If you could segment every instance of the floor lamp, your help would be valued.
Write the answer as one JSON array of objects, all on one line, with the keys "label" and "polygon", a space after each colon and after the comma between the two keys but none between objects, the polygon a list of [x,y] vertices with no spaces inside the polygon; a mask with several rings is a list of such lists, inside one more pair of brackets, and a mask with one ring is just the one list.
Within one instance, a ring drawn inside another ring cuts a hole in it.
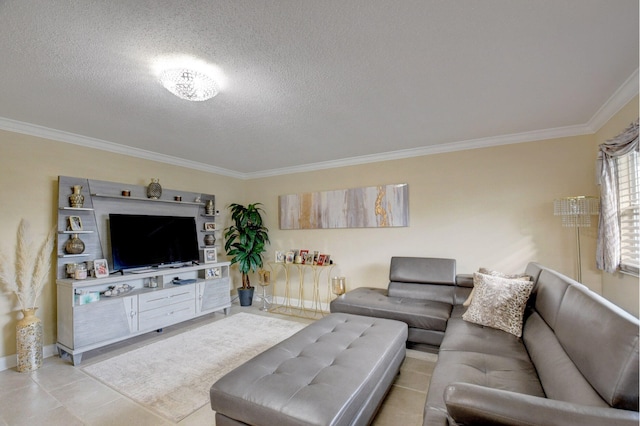
[{"label": "floor lamp", "polygon": [[599,215],[599,198],[591,196],[576,196],[574,197],[565,197],[554,200],[554,215],[562,217],[562,225],[565,227],[574,227],[576,231],[577,267],[577,281],[582,283],[581,270],[581,255],[580,232],[580,227],[591,227],[591,215]]}]

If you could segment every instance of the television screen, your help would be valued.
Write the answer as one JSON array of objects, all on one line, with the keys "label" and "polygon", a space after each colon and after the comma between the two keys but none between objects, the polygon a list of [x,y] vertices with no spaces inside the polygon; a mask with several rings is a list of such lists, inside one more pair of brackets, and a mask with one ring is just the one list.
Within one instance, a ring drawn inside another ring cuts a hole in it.
[{"label": "television screen", "polygon": [[114,271],[189,262],[199,260],[199,251],[195,219],[195,217],[162,216],[119,214],[109,214],[109,224],[111,244],[111,251]]}]

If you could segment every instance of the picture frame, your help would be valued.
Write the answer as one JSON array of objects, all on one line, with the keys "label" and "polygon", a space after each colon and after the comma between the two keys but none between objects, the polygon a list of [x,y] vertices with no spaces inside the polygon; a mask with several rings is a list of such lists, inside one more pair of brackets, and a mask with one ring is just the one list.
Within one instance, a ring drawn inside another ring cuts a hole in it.
[{"label": "picture frame", "polygon": [[317,266],[323,266],[325,262],[325,254],[320,254],[318,255]]},{"label": "picture frame", "polygon": [[97,259],[95,260],[94,261],[94,270],[95,278],[104,278],[109,277],[109,271],[108,264],[106,259]]},{"label": "picture frame", "polygon": [[215,267],[211,268],[207,268],[205,271],[205,279],[216,279],[221,277],[221,268],[219,267]]},{"label": "picture frame", "polygon": [[287,251],[285,257],[285,263],[289,264],[294,263],[295,257],[295,255],[293,251]]},{"label": "picture frame", "polygon": [[285,253],[282,251],[275,251],[275,262],[278,263],[284,263],[285,261]]},{"label": "picture frame", "polygon": [[215,248],[204,248],[203,251],[203,259],[204,263],[217,263],[217,249]]},{"label": "picture frame", "polygon": [[307,259],[309,250],[305,249],[301,249],[300,252],[300,256],[302,259],[302,264],[305,264]]},{"label": "picture frame", "polygon": [[204,225],[204,230],[207,231],[215,231],[216,229],[216,223],[214,222],[205,222]]},{"label": "picture frame", "polygon": [[80,216],[70,216],[68,217],[69,223],[69,229],[73,231],[82,231],[83,229],[82,221]]}]

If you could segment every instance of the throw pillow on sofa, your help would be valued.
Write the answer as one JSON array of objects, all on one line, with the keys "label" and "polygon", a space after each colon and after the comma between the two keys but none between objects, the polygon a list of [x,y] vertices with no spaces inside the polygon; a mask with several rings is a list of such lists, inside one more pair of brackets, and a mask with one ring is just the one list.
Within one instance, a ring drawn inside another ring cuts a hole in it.
[{"label": "throw pillow on sofa", "polygon": [[[477,273],[482,273],[480,274],[495,276],[507,279],[531,280],[531,277],[525,274],[507,274],[497,271],[486,268],[480,267]],[[463,306],[467,307],[469,306],[474,295],[475,285],[468,297],[463,304]]]},{"label": "throw pillow on sofa", "polygon": [[474,272],[474,284],[475,294],[468,309],[463,315],[462,320],[502,330],[521,338],[522,333],[523,317],[527,302],[534,285],[533,281],[508,279]]}]

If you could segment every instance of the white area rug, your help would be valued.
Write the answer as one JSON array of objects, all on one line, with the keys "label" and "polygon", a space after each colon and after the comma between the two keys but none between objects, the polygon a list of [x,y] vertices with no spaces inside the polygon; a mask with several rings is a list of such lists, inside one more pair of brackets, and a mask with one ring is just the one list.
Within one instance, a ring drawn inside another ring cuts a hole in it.
[{"label": "white area rug", "polygon": [[215,381],[234,368],[305,327],[302,323],[246,313],[239,313],[207,325],[165,339],[83,368],[85,372],[139,403],[174,422],[178,422],[201,407],[209,403],[209,389]]}]

